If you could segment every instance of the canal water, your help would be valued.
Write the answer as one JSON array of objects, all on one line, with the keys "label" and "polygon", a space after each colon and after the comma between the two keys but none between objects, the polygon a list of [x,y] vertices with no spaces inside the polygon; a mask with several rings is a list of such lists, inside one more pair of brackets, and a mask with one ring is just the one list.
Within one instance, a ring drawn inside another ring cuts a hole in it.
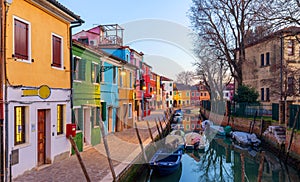
[{"label": "canal water", "polygon": [[284,164],[284,162],[279,160],[276,156],[266,150],[263,146],[258,149],[248,148],[244,148],[236,144],[228,137],[220,137],[216,135],[215,137],[211,139],[209,144],[204,151],[185,151],[183,155],[180,168],[175,172],[167,176],[161,176],[155,171],[145,171],[144,175],[142,175],[138,181],[157,182],[155,181],[164,182],[197,182],[195,181],[204,182],[238,182],[242,181],[242,170],[241,153],[244,157],[244,165],[245,173],[243,174],[245,182],[257,182],[259,172],[259,168],[261,156],[261,151],[265,151],[265,155],[264,166],[262,176],[262,181],[269,182],[300,182],[300,175],[298,171]]}]

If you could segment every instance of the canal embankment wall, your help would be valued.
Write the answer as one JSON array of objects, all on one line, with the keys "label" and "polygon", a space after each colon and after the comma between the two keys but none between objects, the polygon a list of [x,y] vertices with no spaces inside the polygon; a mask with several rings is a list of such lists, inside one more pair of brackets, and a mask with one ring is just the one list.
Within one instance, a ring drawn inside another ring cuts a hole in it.
[{"label": "canal embankment wall", "polygon": [[[281,124],[269,121],[265,121],[260,118],[256,118],[254,124],[252,131],[254,133],[263,141],[264,148],[267,148],[273,153],[277,156],[293,166],[298,170],[300,170],[300,133],[295,131],[293,138],[290,148],[288,157],[286,156],[292,132],[292,130],[288,128],[286,130],[286,139],[284,144],[279,143],[271,137],[264,136],[263,133],[269,126],[276,126]],[[204,109],[200,109],[200,112],[203,118],[213,121],[222,126],[230,125],[233,130],[239,131],[250,132],[250,124],[255,120],[250,118],[232,117],[222,115],[214,113]]]}]

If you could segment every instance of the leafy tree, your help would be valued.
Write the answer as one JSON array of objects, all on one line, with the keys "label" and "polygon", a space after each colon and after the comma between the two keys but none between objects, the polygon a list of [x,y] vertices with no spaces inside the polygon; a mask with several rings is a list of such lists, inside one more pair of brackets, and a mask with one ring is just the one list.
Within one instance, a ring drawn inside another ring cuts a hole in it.
[{"label": "leafy tree", "polygon": [[255,89],[255,88],[245,85],[243,85],[243,84],[239,86],[234,96],[234,101],[238,103],[242,103],[244,102],[251,103],[255,103],[259,102],[257,100],[259,96],[259,94]]}]

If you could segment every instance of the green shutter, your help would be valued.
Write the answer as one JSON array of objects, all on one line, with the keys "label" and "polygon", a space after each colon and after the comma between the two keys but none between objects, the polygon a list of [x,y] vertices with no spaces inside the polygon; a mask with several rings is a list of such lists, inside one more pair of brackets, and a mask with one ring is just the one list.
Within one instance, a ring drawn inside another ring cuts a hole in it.
[{"label": "green shutter", "polygon": [[97,107],[96,110],[96,125],[99,126],[100,120],[100,107]]},{"label": "green shutter", "polygon": [[95,125],[94,120],[95,115],[94,117],[95,114],[94,111],[95,108],[92,108],[91,117],[90,116],[91,119],[90,120],[92,125],[92,129]]},{"label": "green shutter", "polygon": [[83,110],[84,109],[80,108],[78,110],[78,129],[81,130],[83,129]]},{"label": "green shutter", "polygon": [[100,66],[98,65],[96,65],[96,74],[95,72],[96,79],[96,83],[100,83]]},{"label": "green shutter", "polygon": [[94,63],[91,63],[91,75],[90,73],[91,77],[91,82],[94,83],[94,79],[96,73],[94,73],[94,78],[93,76],[94,69],[95,65]]},{"label": "green shutter", "polygon": [[101,102],[102,111],[101,109],[102,113],[101,114],[102,116],[102,120],[103,122],[106,121],[107,108],[106,107],[106,102]]},{"label": "green shutter", "polygon": [[85,71],[86,67],[86,61],[82,59],[81,61],[80,59],[79,65],[80,63],[79,70],[79,79],[81,80],[85,80],[85,75],[86,69]]}]

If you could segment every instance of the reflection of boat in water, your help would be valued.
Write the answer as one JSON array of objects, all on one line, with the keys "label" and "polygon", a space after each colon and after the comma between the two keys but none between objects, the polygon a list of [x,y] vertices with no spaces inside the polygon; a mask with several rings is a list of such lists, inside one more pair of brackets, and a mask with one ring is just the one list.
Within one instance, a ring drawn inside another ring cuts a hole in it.
[{"label": "reflection of boat in water", "polygon": [[236,132],[232,132],[232,137],[238,144],[246,146],[259,146],[261,142],[254,133],[251,134],[246,132],[234,131]]},{"label": "reflection of boat in water", "polygon": [[177,170],[180,167],[183,150],[182,148],[178,148],[176,151],[172,152],[166,151],[165,149],[161,149],[157,150],[157,151],[151,159],[149,163],[151,168],[156,171],[162,176],[165,176],[171,174]]},{"label": "reflection of boat in water", "polygon": [[180,162],[179,168],[172,173],[172,174],[165,176],[161,176],[157,171],[153,171],[150,177],[150,181],[153,182],[179,182],[182,174],[182,165]]},{"label": "reflection of boat in water", "polygon": [[201,134],[195,132],[191,132],[186,134],[185,134],[184,138],[185,142],[185,148],[189,150],[195,149],[199,149],[201,150],[205,149],[205,148],[208,144],[208,143],[204,134],[201,135]]}]

